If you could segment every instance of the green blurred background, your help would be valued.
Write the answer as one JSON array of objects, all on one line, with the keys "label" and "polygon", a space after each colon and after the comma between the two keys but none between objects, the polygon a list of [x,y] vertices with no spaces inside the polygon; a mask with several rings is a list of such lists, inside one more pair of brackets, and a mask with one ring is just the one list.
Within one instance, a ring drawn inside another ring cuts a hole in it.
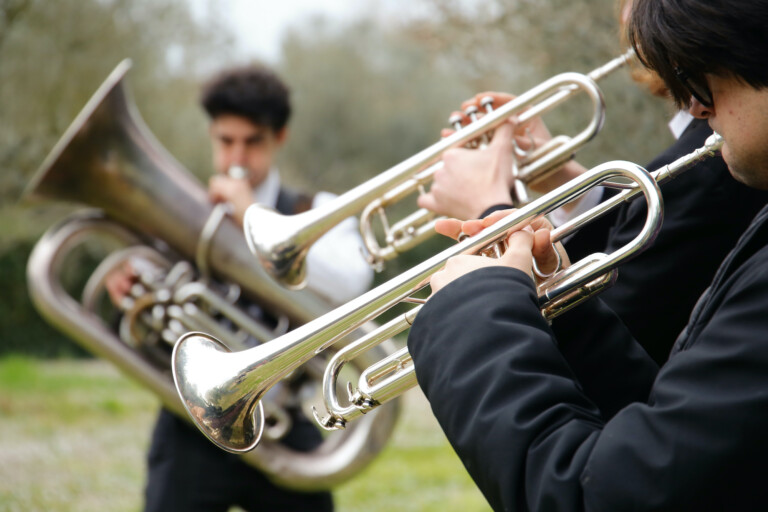
[{"label": "green blurred background", "polygon": [[[14,439],[21,439],[21,460],[32,461],[29,468],[13,473],[15,480],[0,490],[0,510],[51,509],[52,502],[63,503],[60,510],[85,510],[92,484],[66,480],[58,487],[41,486],[34,469],[47,449],[64,453],[54,467],[63,472],[73,460],[63,443],[85,444],[89,434],[77,435],[78,429],[103,433],[118,428],[142,433],[131,446],[132,465],[126,469],[112,453],[109,469],[90,468],[101,474],[114,474],[128,502],[108,509],[134,510],[140,500],[142,452],[157,403],[96,361],[78,361],[88,355],[40,319],[26,294],[25,267],[30,251],[43,232],[74,206],[57,204],[28,206],[19,201],[24,187],[79,110],[120,60],[132,58],[127,84],[144,119],[162,144],[193,173],[204,180],[211,172],[205,118],[197,103],[199,86],[212,72],[229,65],[263,60],[279,72],[292,89],[294,106],[290,140],[279,161],[284,181],[305,190],[322,189],[340,193],[386,169],[436,141],[450,113],[469,95],[486,90],[521,92],[564,70],[587,72],[620,53],[615,0],[576,2],[569,0],[348,0],[350,14],[338,15],[339,0],[331,14],[296,12],[282,28],[272,50],[262,52],[244,47],[242,30],[233,21],[234,0],[0,0],[0,357],[0,423],[3,427],[2,459],[14,458]],[[373,471],[382,488],[371,495],[370,483],[356,483],[342,490],[343,510],[373,509],[367,503],[397,492],[423,496],[411,506],[392,501],[400,510],[482,509],[485,505],[433,423],[426,427],[411,419],[399,427],[399,439]],[[607,122],[602,132],[577,158],[587,166],[618,158],[644,163],[672,140],[663,124],[671,113],[670,106],[633,85],[625,70],[601,82],[607,105]],[[435,251],[442,242],[434,240],[388,266],[376,282],[390,278]],[[545,118],[554,133],[581,126],[576,103]],[[269,22],[269,3],[252,1],[251,12],[263,4],[262,23]],[[453,485],[463,486],[469,497],[445,494]],[[99,486],[108,497],[114,481]],[[105,509],[97,500],[93,510]]]},{"label": "green blurred background", "polygon": [[[589,71],[619,53],[615,1],[451,1],[423,0],[380,2],[356,1],[356,16],[335,17],[296,14],[269,61],[292,87],[295,110],[289,143],[279,162],[286,182],[304,188],[344,191],[435,142],[451,111],[465,98],[481,90],[522,91],[561,71]],[[24,269],[29,251],[42,232],[68,208],[60,205],[24,206],[18,203],[24,186],[84,103],[119,61],[129,56],[134,64],[127,81],[138,108],[153,132],[176,158],[202,179],[210,173],[205,119],[196,102],[201,81],[223,66],[257,60],[261,57],[243,50],[227,11],[228,2],[171,0],[0,0],[0,241],[0,352],[48,356],[82,353],[40,321],[27,298]],[[602,82],[608,107],[606,125],[599,137],[578,155],[587,166],[618,158],[643,163],[670,139],[662,125],[669,107],[633,85],[624,70]],[[379,280],[389,278],[435,249],[430,245],[389,266]],[[579,125],[569,107],[546,117],[553,131]]]}]

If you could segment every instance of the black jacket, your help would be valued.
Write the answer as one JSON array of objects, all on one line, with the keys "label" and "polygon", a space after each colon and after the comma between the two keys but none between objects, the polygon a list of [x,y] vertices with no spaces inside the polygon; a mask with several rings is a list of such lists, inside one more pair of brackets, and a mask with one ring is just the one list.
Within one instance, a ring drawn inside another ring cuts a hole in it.
[{"label": "black jacket", "polygon": [[768,501],[768,339],[768,207],[759,214],[722,266],[694,312],[690,325],[676,343],[672,356],[660,371],[601,300],[593,300],[555,320],[551,328],[541,316],[530,278],[517,270],[504,268],[481,269],[462,277],[432,297],[417,318],[408,340],[418,379],[440,423],[465,466],[494,509],[555,511],[710,510],[764,510]]},{"label": "black jacket", "polygon": [[[755,215],[768,201],[768,193],[751,189],[733,179],[720,156],[704,161],[662,187],[665,211],[662,227],[653,245],[637,258],[622,265],[615,285],[601,294],[601,298],[624,322],[637,340],[660,365],[668,358],[671,346],[687,322],[689,314],[698,298],[711,281],[718,267]],[[619,208],[616,214],[583,229],[565,244],[573,262],[592,252],[611,252],[632,240],[642,227],[646,216],[645,202],[639,199]],[[701,146],[712,131],[705,120],[694,119],[675,143],[645,167],[651,172]]]}]

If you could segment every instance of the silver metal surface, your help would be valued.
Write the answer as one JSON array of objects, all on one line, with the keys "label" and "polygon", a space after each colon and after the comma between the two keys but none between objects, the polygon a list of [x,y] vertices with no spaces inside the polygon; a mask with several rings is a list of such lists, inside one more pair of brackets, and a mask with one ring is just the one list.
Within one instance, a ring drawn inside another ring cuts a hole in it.
[{"label": "silver metal surface", "polygon": [[[721,148],[723,140],[716,134],[707,139],[705,146],[650,174],[636,165],[626,162],[610,162],[597,167],[518,210],[473,237],[469,237],[390,281],[325,315],[265,345],[236,354],[229,354],[212,336],[190,335],[176,345],[173,357],[173,370],[177,388],[187,409],[212,440],[225,449],[236,451],[252,449],[258,442],[260,401],[268,389],[284,375],[299,367],[314,355],[330,347],[356,326],[371,319],[424,287],[429,277],[443,266],[448,259],[456,255],[484,251],[506,238],[510,230],[520,229],[534,218],[546,214],[580,196],[592,188],[617,177],[629,179],[632,184],[614,197],[552,231],[551,242],[555,243],[624,202],[642,193],[646,199],[648,212],[644,226],[631,242],[610,254],[595,253],[539,282],[537,288],[542,314],[550,320],[613,284],[620,264],[638,254],[652,242],[661,226],[663,210],[659,185],[714,154]],[[323,427],[329,429],[343,428],[351,421],[416,385],[414,369],[407,349],[402,349],[368,368],[361,376],[357,389],[348,384],[349,405],[342,404],[336,393],[338,378],[343,365],[365,354],[378,343],[408,328],[422,306],[418,306],[338,352],[327,366],[323,385],[327,416],[314,415]]]},{"label": "silver metal surface", "polygon": [[[27,267],[29,292],[41,316],[94,354],[104,358],[157,395],[165,406],[181,417],[188,418],[170,379],[170,349],[180,335],[193,329],[212,330],[232,349],[241,349],[284,332],[287,320],[278,325],[277,332],[254,320],[235,302],[241,293],[261,309],[276,316],[284,316],[297,326],[330,309],[326,302],[310,292],[293,292],[275,284],[251,256],[240,230],[228,216],[209,202],[206,189],[155,140],[132,105],[121,83],[130,63],[121,63],[82,110],[36,174],[26,191],[27,199],[63,200],[98,208],[77,214],[50,228],[33,249]],[[399,409],[395,403],[391,409],[350,435],[328,436],[314,452],[298,452],[279,442],[266,442],[243,458],[281,486],[302,490],[329,489],[354,476],[373,459],[391,434]],[[71,254],[89,240],[107,241],[122,248],[106,256],[88,281],[81,300],[70,295],[60,281]],[[128,260],[140,276],[123,306],[124,312],[118,332],[94,312],[108,275]],[[290,425],[286,423],[283,404],[270,399],[266,415],[277,422],[268,432],[279,437]],[[199,271],[187,261],[197,261],[204,274],[200,280]]]},{"label": "silver metal surface", "polygon": [[[320,207],[297,215],[285,216],[255,204],[245,212],[244,227],[249,247],[269,273],[287,287],[294,289],[302,288],[305,278],[305,257],[311,245],[321,236],[344,219],[362,211],[360,229],[374,268],[381,268],[383,262],[420,243],[433,234],[434,214],[425,210],[420,210],[390,228],[384,212],[386,207],[421,188],[431,180],[435,170],[443,165],[439,160],[445,150],[480,140],[514,114],[522,125],[562,104],[577,93],[584,92],[592,103],[592,114],[585,128],[574,137],[558,136],[544,146],[519,156],[513,173],[520,184],[516,186],[518,201],[527,201],[526,184],[542,179],[572,157],[574,153],[596,135],[604,121],[604,99],[595,81],[627,62],[632,57],[629,52],[587,75],[570,72],[555,76],[496,109],[487,108],[482,118],[476,117],[476,109],[469,114],[473,122],[463,127],[457,124],[455,133]],[[371,224],[373,215],[379,215],[385,228],[386,245],[380,246]]]}]

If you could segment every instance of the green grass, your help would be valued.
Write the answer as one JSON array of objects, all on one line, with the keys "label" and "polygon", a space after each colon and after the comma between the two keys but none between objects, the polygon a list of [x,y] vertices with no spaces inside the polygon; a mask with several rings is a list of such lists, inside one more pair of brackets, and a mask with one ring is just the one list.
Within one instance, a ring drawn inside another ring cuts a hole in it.
[{"label": "green grass", "polygon": [[[102,361],[39,361],[16,357],[0,358],[0,511],[141,511],[145,472],[145,454],[158,405],[155,398]],[[337,512],[363,511],[486,511],[487,504],[474,486],[434,420],[422,395],[412,391],[407,395],[406,406],[393,438],[379,458],[357,477],[334,491]]]}]

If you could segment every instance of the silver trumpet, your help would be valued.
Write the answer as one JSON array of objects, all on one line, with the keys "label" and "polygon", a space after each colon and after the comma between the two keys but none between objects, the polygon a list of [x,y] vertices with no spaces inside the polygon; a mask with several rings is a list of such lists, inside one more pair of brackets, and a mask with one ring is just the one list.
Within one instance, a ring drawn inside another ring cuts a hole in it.
[{"label": "silver trumpet", "polygon": [[[572,157],[575,152],[595,136],[603,125],[605,107],[601,91],[595,82],[626,64],[635,55],[631,50],[588,74],[564,73],[549,79],[495,110],[486,107],[487,112],[480,118],[471,113],[475,121],[406,160],[318,208],[297,215],[283,216],[270,209],[254,205],[245,214],[244,227],[249,247],[269,273],[288,288],[301,288],[305,277],[305,257],[311,245],[326,232],[346,218],[362,211],[361,232],[374,266],[380,268],[383,262],[418,244],[433,233],[433,214],[425,210],[418,211],[390,228],[383,209],[422,188],[442,164],[438,161],[445,150],[488,138],[489,133],[511,116],[516,115],[520,126],[557,107],[580,92],[585,93],[592,103],[592,115],[584,130],[572,137],[563,135],[555,137],[547,144],[518,156],[515,169],[517,197],[525,196],[524,185],[542,179]],[[387,245],[383,247],[377,242],[370,218],[376,214],[380,215]]]},{"label": "silver trumpet", "polygon": [[[259,443],[264,421],[261,399],[274,384],[317,354],[335,344],[345,335],[426,286],[428,278],[455,255],[480,252],[496,252],[511,230],[515,230],[577,198],[595,186],[602,185],[624,189],[618,194],[552,231],[552,242],[556,242],[624,202],[642,193],[649,206],[644,227],[630,243],[610,254],[596,253],[556,273],[538,284],[539,301],[544,317],[553,318],[609,286],[615,279],[618,265],[642,251],[656,237],[663,215],[660,184],[716,153],[723,141],[714,134],[704,147],[650,174],[638,166],[627,162],[611,162],[599,166],[530,203],[474,236],[458,243],[356,299],[266,344],[238,353],[228,353],[228,348],[212,336],[195,333],[183,336],[174,349],[172,366],[177,389],[187,410],[196,424],[215,444],[229,451],[240,452],[251,449]],[[357,391],[349,387],[350,405],[342,405],[335,394],[337,376],[342,365],[408,327],[418,313],[417,309],[406,313],[339,352],[325,372],[324,393],[329,415],[319,421],[328,429],[343,428],[348,421],[365,413],[415,385],[414,369],[406,348],[364,370]],[[610,181],[615,178],[626,178],[630,183]]]}]

